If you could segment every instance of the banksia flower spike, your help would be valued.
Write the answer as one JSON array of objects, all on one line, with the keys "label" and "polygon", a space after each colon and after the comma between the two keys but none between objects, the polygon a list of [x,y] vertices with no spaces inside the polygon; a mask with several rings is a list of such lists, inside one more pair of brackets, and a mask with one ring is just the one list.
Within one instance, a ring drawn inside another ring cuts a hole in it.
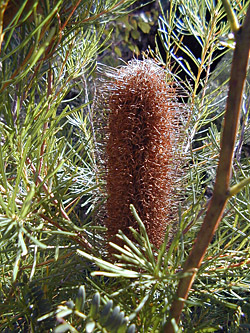
[{"label": "banksia flower spike", "polygon": [[175,192],[176,180],[179,174],[180,149],[178,148],[180,139],[180,111],[181,107],[176,100],[176,90],[173,86],[166,83],[166,73],[155,61],[148,59],[141,60],[132,60],[126,65],[109,72],[110,81],[106,83],[106,87],[109,113],[108,115],[106,152],[107,184],[107,214],[106,225],[108,229],[108,239],[114,241],[114,237],[120,229],[130,238],[129,226],[139,229],[130,211],[130,204],[134,205],[147,230],[151,243],[158,247],[163,242],[167,226],[173,221],[173,214],[175,210]]}]

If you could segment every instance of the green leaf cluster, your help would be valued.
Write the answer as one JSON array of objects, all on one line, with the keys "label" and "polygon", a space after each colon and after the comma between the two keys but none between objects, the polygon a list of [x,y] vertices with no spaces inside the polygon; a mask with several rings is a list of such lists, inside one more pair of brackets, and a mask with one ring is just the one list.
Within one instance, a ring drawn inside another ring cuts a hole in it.
[{"label": "green leaf cluster", "polygon": [[[135,333],[135,325],[133,324],[128,326],[129,322],[129,318],[125,316],[124,312],[120,310],[120,306],[113,307],[113,300],[105,300],[105,305],[101,307],[101,298],[99,292],[95,293],[90,303],[90,307],[87,315],[84,309],[88,304],[85,304],[86,298],[85,288],[83,284],[79,289],[78,292],[75,303],[71,300],[64,305],[60,305],[56,311],[56,317],[58,322],[62,322],[54,330],[55,333],[72,332],[79,332],[79,328],[78,330],[69,323],[65,318],[71,316],[71,320],[75,326],[81,327],[81,332],[84,326],[86,333],[97,332]],[[50,317],[50,313],[38,319],[42,322]]]}]

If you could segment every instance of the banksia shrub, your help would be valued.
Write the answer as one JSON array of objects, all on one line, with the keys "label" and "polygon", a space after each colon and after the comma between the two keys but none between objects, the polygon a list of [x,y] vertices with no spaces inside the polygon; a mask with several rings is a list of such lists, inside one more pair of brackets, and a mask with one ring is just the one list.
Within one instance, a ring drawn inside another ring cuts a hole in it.
[{"label": "banksia shrub", "polygon": [[152,60],[146,59],[142,61],[132,60],[126,65],[109,72],[110,81],[106,83],[105,89],[108,94],[107,101],[109,114],[108,115],[106,152],[107,184],[107,214],[106,225],[108,229],[108,239],[113,240],[120,228],[130,238],[129,226],[139,229],[128,205],[134,205],[147,230],[151,243],[159,247],[164,238],[167,226],[173,222],[176,205],[175,195],[176,181],[179,175],[180,150],[179,146],[180,136],[180,113],[181,106],[176,99],[176,89],[173,84],[166,84],[166,72]]}]

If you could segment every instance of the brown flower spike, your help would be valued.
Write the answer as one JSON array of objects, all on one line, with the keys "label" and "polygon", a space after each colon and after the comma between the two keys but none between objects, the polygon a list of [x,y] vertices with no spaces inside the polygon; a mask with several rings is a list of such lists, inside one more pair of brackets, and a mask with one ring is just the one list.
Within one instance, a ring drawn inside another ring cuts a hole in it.
[{"label": "brown flower spike", "polygon": [[107,216],[106,225],[108,229],[108,239],[114,242],[114,238],[120,228],[130,239],[129,226],[139,229],[137,223],[131,214],[129,205],[133,204],[145,225],[151,243],[159,247],[164,239],[166,228],[172,221],[175,203],[175,188],[178,175],[180,155],[179,142],[180,135],[179,127],[180,105],[176,100],[176,89],[171,85],[166,84],[166,72],[152,60],[146,59],[142,61],[132,60],[126,65],[115,70],[110,74],[111,80],[107,85],[109,93],[108,98],[109,117],[108,122],[108,136],[106,148],[107,164]]}]

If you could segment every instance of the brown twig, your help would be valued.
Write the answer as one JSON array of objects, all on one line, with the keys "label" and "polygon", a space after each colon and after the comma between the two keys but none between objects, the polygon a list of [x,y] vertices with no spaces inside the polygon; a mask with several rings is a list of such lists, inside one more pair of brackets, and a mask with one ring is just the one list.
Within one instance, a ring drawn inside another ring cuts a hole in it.
[{"label": "brown twig", "polygon": [[[69,257],[72,257],[77,252],[73,251],[75,252],[71,252],[67,254],[61,256],[57,259],[53,258],[54,259],[49,259],[45,261],[41,262],[37,264],[36,263],[36,267],[39,267],[46,266],[57,261],[65,259]],[[25,265],[27,266],[22,266],[22,269],[23,271],[27,269],[32,269],[33,265]]]},{"label": "brown twig", "polygon": [[247,70],[250,46],[250,5],[243,25],[236,34],[236,45],[232,63],[230,83],[221,144],[221,149],[215,185],[214,192],[203,223],[192,250],[184,264],[183,271],[184,276],[180,279],[175,299],[172,304],[170,311],[170,315],[169,320],[164,327],[164,333],[173,333],[174,329],[171,320],[175,320],[178,324],[184,304],[194,280],[197,272],[200,267],[208,246],[219,224],[230,193],[229,183],[231,176],[232,163],[240,113],[243,93]]},{"label": "brown twig", "polygon": [[[53,73],[51,66],[51,63],[49,63],[49,68],[47,82],[48,85],[47,90],[47,98],[49,99],[52,93],[52,89]],[[38,175],[40,175],[42,170],[43,164],[43,156],[45,152],[46,146],[46,141],[44,138],[40,151],[40,158],[38,171]],[[48,127],[48,121],[46,121],[43,126],[43,131],[42,136],[44,137],[47,131]],[[51,104],[49,101],[47,110],[48,112],[50,109]]]},{"label": "brown twig", "polygon": [[[73,241],[77,243],[81,246],[87,249],[92,249],[92,245],[85,239],[81,233],[82,232],[76,232],[76,236],[70,236],[70,237]],[[54,226],[59,230],[66,232],[68,231],[66,228],[62,227],[59,223],[52,219],[41,213],[39,216],[50,223]]]},{"label": "brown twig", "polygon": [[0,53],[1,51],[1,46],[3,41],[4,35],[3,31],[3,27],[4,21],[3,23],[4,18],[4,14],[6,10],[8,3],[8,1],[4,2],[1,2],[0,7]]}]

